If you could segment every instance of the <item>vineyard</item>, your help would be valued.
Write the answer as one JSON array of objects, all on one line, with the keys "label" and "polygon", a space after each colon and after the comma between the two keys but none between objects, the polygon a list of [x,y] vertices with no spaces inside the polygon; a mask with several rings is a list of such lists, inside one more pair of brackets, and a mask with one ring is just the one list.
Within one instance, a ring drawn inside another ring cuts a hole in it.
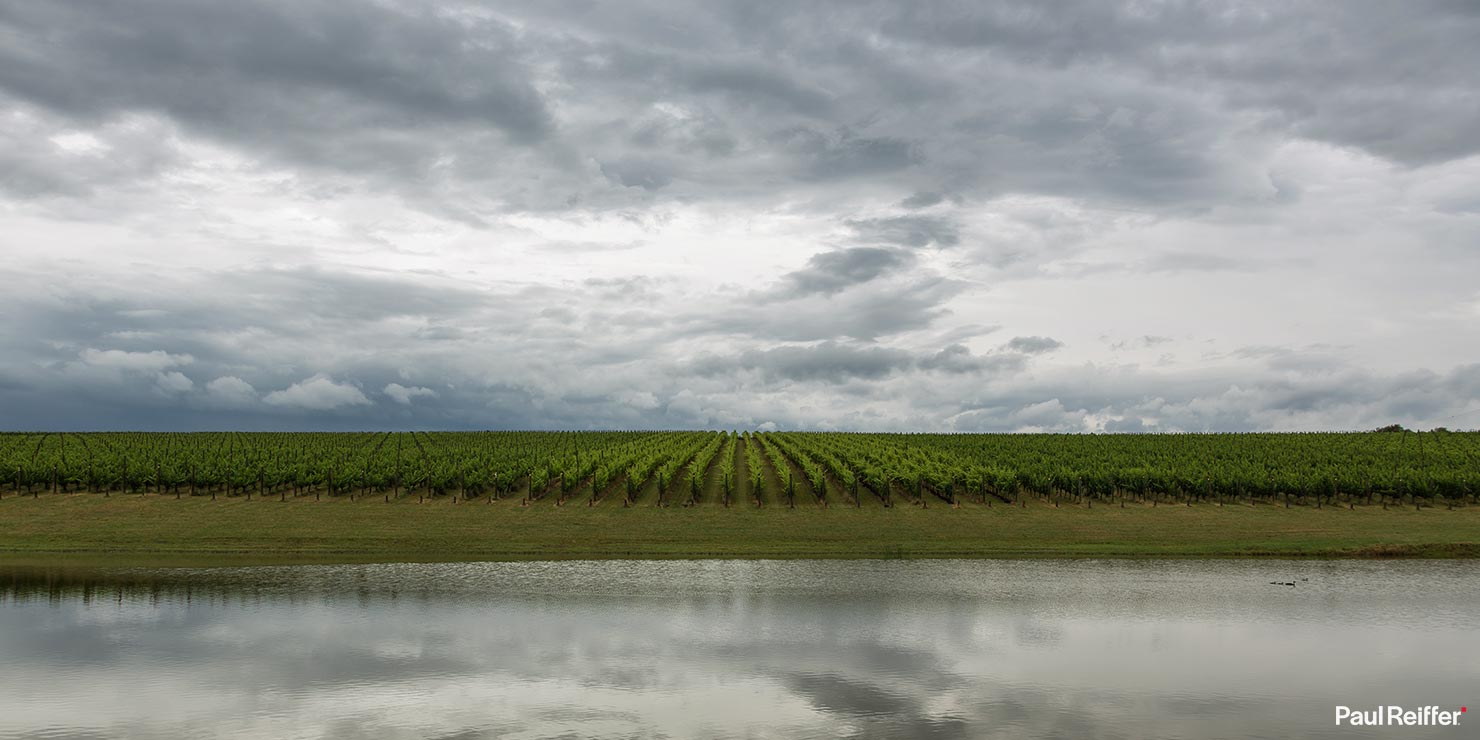
[{"label": "vineyard", "polygon": [[148,433],[0,433],[0,499],[48,494],[134,495],[285,500],[406,501],[565,507],[978,507],[1042,505],[1070,507],[1197,505],[1275,505],[1285,507],[1457,507],[1480,502],[1480,432],[1428,432],[1136,435],[937,435],[933,434],[653,432]]}]

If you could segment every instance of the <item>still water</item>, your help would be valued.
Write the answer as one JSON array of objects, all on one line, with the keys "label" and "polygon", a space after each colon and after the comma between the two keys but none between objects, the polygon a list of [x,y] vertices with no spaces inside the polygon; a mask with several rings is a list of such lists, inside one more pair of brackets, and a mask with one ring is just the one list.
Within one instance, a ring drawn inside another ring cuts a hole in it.
[{"label": "still water", "polygon": [[1468,562],[1056,561],[720,561],[416,564],[46,572],[0,569],[0,738],[835,738],[1007,738],[1480,737],[1480,714],[1466,714],[1458,728],[1337,728],[1333,707],[1480,705],[1480,566]]}]

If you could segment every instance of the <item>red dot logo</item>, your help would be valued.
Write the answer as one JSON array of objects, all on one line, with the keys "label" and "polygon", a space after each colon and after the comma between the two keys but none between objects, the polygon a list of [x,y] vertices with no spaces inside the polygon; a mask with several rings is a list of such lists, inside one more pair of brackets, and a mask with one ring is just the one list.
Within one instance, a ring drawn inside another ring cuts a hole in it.
[{"label": "red dot logo", "polygon": [[1460,710],[1461,713],[1466,713],[1467,711],[1467,707],[1463,706],[1462,706]]}]

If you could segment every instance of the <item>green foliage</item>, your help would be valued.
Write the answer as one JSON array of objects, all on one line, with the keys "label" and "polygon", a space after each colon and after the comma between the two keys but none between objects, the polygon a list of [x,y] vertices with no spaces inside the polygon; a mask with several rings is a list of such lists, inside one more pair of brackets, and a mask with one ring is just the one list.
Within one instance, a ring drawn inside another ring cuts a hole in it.
[{"label": "green foliage", "polygon": [[[702,500],[709,470],[726,502],[746,492],[759,499],[774,470],[776,494],[790,502],[801,481],[822,501],[835,494],[854,505],[871,496],[888,505],[892,498],[1012,501],[1023,494],[1093,500],[1128,496],[1158,500],[1256,499],[1288,496],[1314,503],[1338,499],[1473,501],[1480,486],[1480,433],[1443,431],[1355,433],[1114,435],[956,435],[922,434],[640,432],[261,433],[0,433],[0,495],[46,491],[157,492],[239,495],[321,492],[330,496],[415,491],[421,495],[498,496],[591,495],[595,500],[613,490],[631,502],[650,484],[686,491],[691,502]],[[744,457],[744,482],[737,477],[737,458]]]}]

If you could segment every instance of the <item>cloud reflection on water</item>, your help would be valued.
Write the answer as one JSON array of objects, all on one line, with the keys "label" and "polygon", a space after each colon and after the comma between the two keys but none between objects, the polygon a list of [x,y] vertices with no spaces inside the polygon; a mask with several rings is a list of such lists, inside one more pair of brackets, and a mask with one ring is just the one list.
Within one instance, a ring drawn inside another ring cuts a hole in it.
[{"label": "cloud reflection on water", "polygon": [[[7,573],[0,587],[0,738],[61,736],[200,737],[964,737],[1322,736],[1333,703],[1442,703],[1480,676],[1451,646],[1473,634],[1480,579],[1461,563],[933,562],[771,562],[558,563],[341,566],[67,574]],[[1294,572],[1311,579],[1294,591],[1269,588],[1268,581]]]}]

